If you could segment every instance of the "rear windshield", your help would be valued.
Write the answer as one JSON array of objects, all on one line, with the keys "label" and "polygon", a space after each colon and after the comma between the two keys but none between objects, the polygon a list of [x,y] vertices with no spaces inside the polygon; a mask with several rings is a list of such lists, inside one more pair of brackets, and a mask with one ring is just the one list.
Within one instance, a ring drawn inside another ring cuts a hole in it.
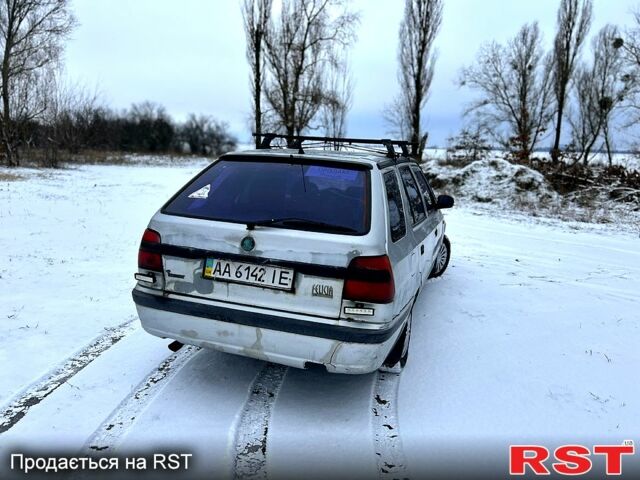
[{"label": "rear windshield", "polygon": [[168,202],[162,211],[168,214],[238,223],[259,224],[282,228],[352,235],[363,235],[369,231],[369,173],[366,169],[344,163],[310,163],[306,160],[302,163],[274,162],[222,159],[203,172]]}]

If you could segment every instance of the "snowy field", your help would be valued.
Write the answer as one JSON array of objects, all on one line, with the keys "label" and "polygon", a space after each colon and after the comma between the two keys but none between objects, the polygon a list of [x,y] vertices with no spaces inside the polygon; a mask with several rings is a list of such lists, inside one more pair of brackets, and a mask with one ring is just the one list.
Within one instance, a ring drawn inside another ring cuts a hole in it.
[{"label": "snowy field", "polygon": [[[205,161],[163,166],[88,166],[63,170],[18,170],[19,180],[6,180],[7,170],[0,169],[0,430],[1,478],[6,475],[8,453],[19,451],[54,451],[83,455],[157,451],[192,452],[194,469],[224,478],[238,476],[320,478],[350,475],[354,478],[418,478],[432,472],[490,468],[506,477],[509,444],[533,442],[551,447],[566,441],[590,445],[640,438],[640,249],[638,236],[602,226],[569,228],[564,224],[469,209],[463,203],[445,214],[454,254],[445,276],[429,282],[415,308],[409,363],[403,373],[342,376],[280,367],[255,360],[187,347],[174,354],[165,347],[170,342],[147,335],[139,326],[130,293],[140,237],[150,216],[174,191],[205,165]],[[639,467],[638,455],[623,464],[625,470]]]}]

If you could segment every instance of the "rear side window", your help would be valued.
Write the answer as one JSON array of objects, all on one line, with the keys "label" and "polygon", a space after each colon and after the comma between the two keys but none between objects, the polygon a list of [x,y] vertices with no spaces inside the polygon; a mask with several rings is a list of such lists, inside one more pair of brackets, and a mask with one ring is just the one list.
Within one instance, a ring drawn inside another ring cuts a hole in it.
[{"label": "rear side window", "polygon": [[394,243],[406,235],[406,226],[402,199],[396,175],[394,171],[389,171],[384,174],[384,179],[386,190],[390,224],[391,238]]},{"label": "rear side window", "polygon": [[221,159],[197,177],[164,206],[163,213],[182,216],[237,223],[257,223],[274,227],[342,234],[361,235],[368,233],[370,224],[369,187],[369,171],[356,165],[344,163],[309,162],[297,163],[293,160],[277,161],[270,159],[266,161],[257,161],[240,159]]},{"label": "rear side window", "polygon": [[420,222],[426,218],[426,214],[425,207],[422,200],[422,197],[415,181],[408,166],[399,168],[409,202],[410,209],[412,216],[414,225]]},{"label": "rear side window", "polygon": [[413,167],[412,165],[411,169],[414,174],[421,191],[423,195],[424,200],[427,205],[427,208],[435,208],[435,197],[432,190],[429,185],[424,174],[419,167]]}]

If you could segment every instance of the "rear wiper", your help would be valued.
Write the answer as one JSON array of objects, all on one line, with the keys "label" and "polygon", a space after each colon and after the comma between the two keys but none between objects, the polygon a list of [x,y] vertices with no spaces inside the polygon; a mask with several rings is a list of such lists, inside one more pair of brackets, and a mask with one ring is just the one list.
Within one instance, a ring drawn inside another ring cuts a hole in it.
[{"label": "rear wiper", "polygon": [[330,230],[334,232],[351,233],[358,233],[358,230],[345,226],[332,224],[324,222],[300,218],[294,217],[286,217],[282,218],[278,218],[258,220],[249,222],[245,222],[248,230],[252,230],[257,226],[268,226],[277,225],[288,226],[307,227]]}]

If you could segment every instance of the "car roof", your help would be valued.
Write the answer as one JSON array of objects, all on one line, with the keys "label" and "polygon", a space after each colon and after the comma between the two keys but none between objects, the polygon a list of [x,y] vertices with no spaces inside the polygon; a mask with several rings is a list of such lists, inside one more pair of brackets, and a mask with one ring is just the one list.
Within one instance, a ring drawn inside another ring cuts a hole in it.
[{"label": "car roof", "polygon": [[284,148],[270,149],[253,149],[241,151],[236,151],[224,154],[224,156],[243,156],[256,157],[257,161],[260,157],[279,158],[290,158],[293,156],[297,158],[310,158],[316,160],[335,161],[350,163],[365,164],[382,169],[395,164],[406,163],[413,163],[417,165],[416,161],[408,157],[400,156],[394,159],[389,158],[385,153],[367,152],[362,152],[350,150],[343,150],[339,151],[310,148],[306,147],[301,154],[299,149]]}]

